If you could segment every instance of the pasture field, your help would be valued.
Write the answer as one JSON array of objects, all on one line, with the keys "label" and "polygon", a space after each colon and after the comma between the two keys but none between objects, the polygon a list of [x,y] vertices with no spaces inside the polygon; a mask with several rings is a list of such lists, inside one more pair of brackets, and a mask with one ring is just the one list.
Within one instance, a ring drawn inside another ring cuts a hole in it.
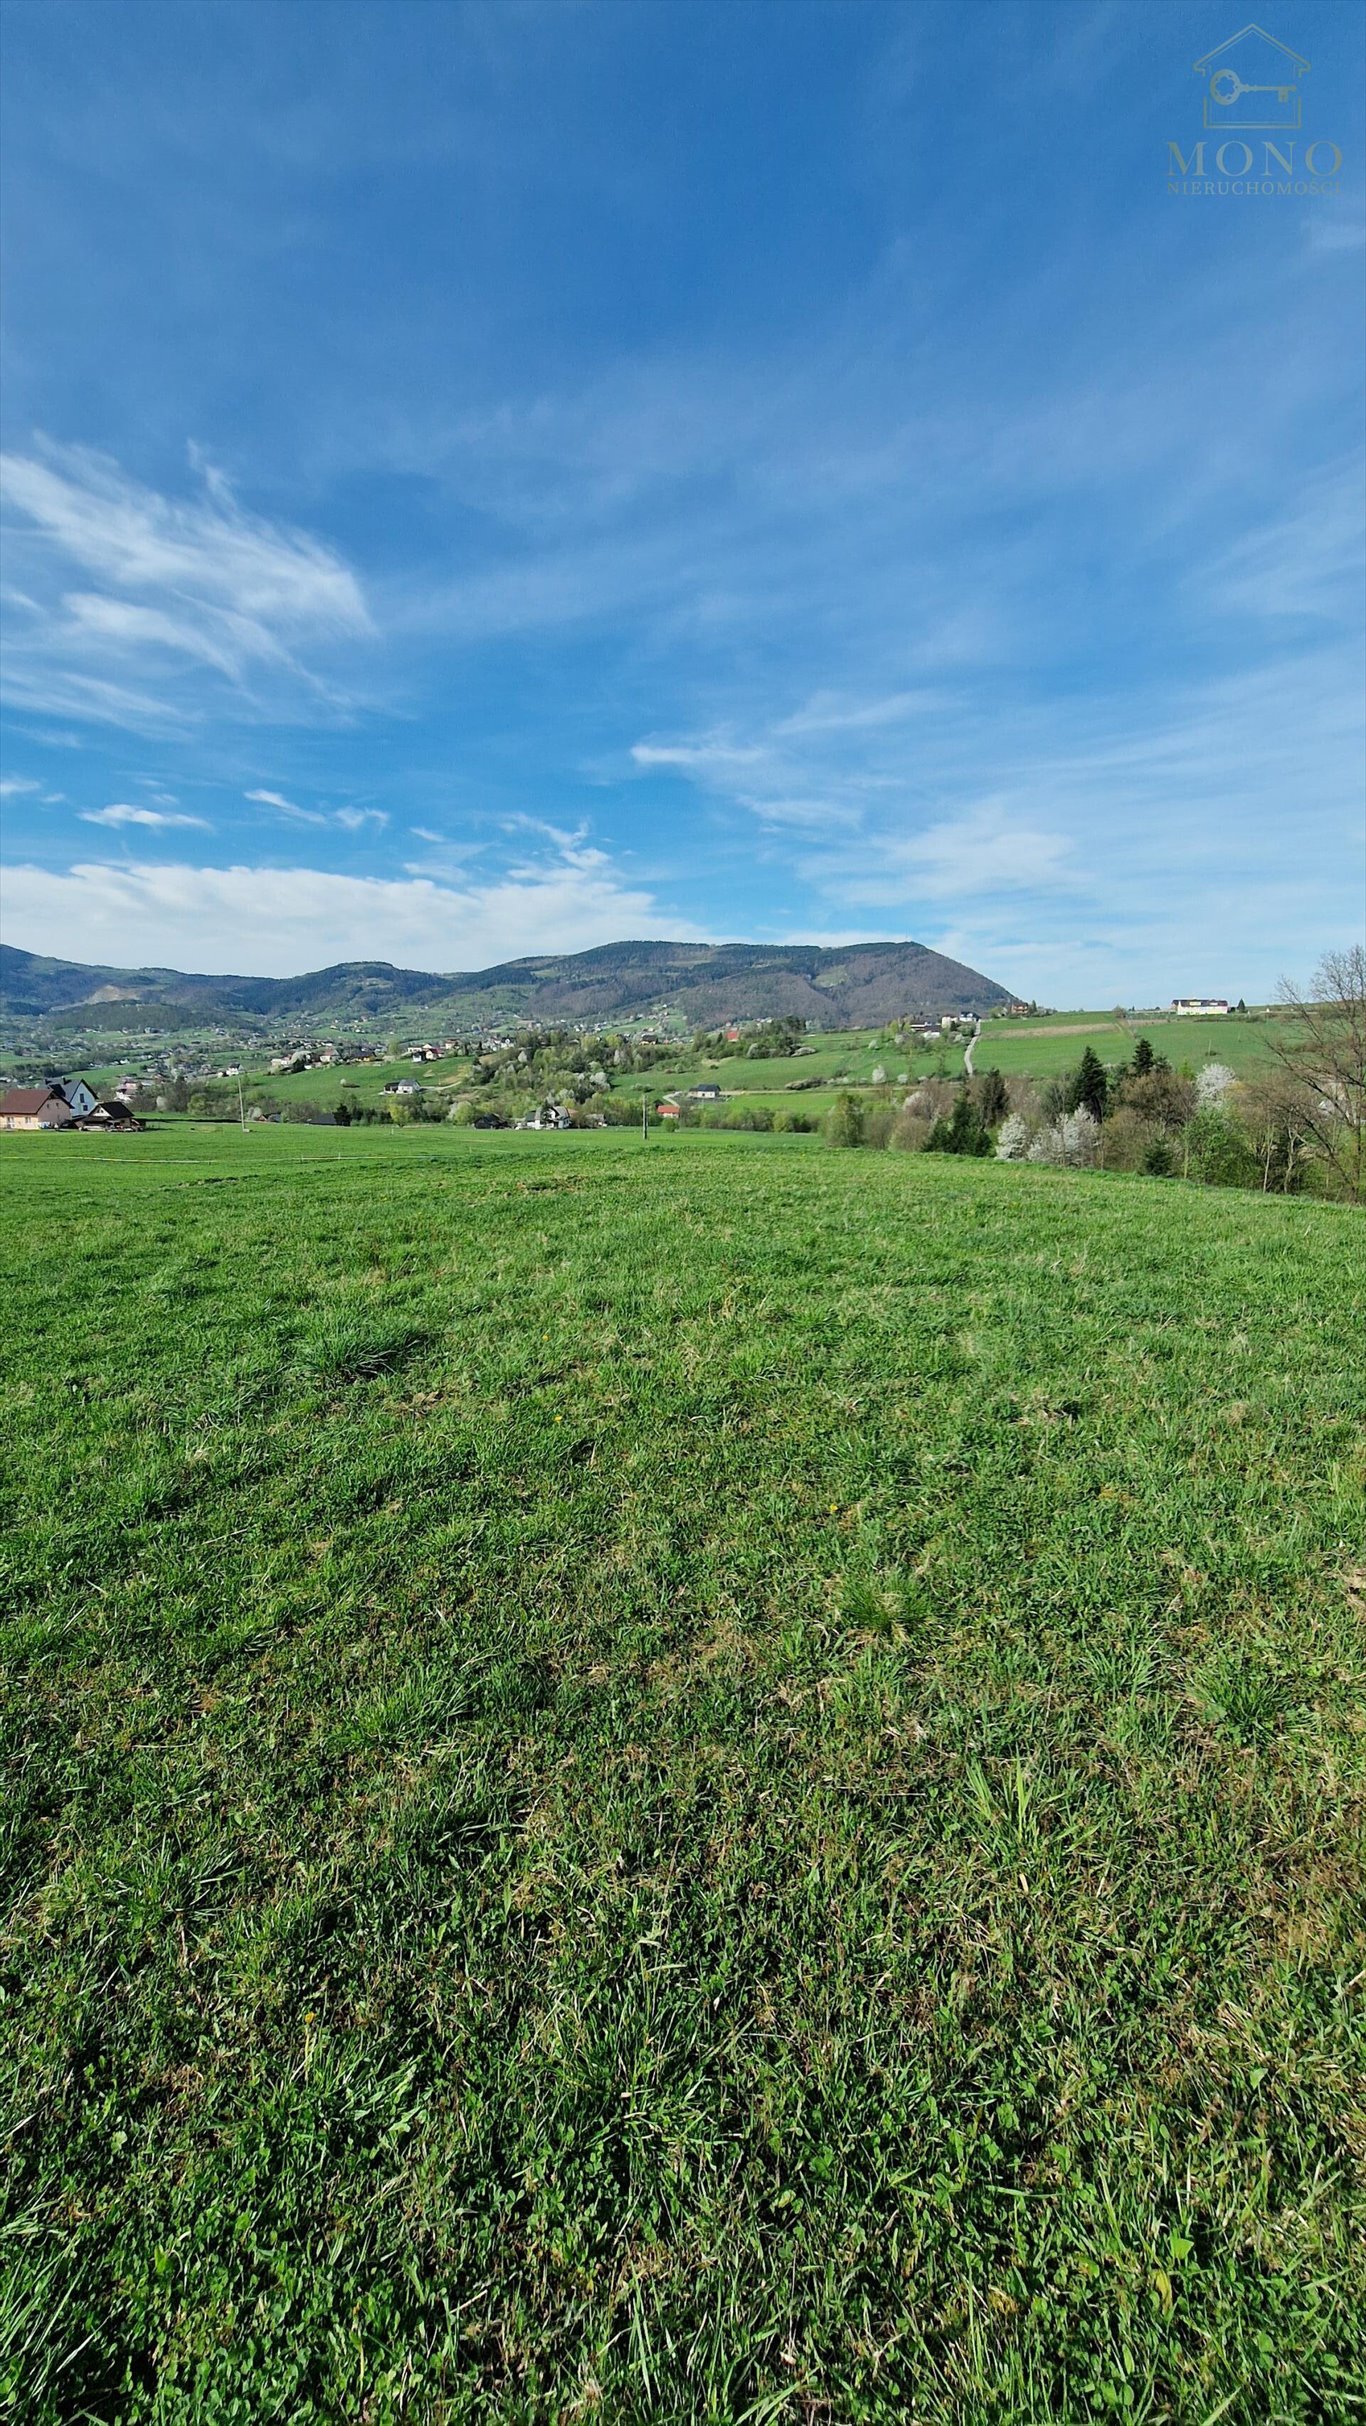
[{"label": "pasture field", "polygon": [[791,2421],[1196,2421],[1359,2421],[1366,2376],[1363,1813],[1366,1745],[1366,1224],[1348,1208],[946,1157],[832,1152],[808,1138],[192,1129],[0,1140],[5,1297],[0,2019],[0,2407],[27,2421]]},{"label": "pasture field", "polygon": [[1268,1038],[1289,1034],[1288,1022],[1263,1017],[1183,1018],[1134,1018],[1125,1025],[1112,1017],[1097,1019],[1078,1014],[1038,1027],[1027,1021],[985,1022],[974,1062],[979,1070],[995,1064],[1006,1074],[1048,1079],[1074,1068],[1088,1044],[1109,1064],[1130,1060],[1140,1034],[1177,1069],[1188,1065],[1195,1072],[1212,1057],[1244,1078],[1268,1058]]},{"label": "pasture field", "polygon": [[316,1103],[331,1111],[339,1103],[380,1104],[386,1082],[412,1079],[433,1092],[443,1088],[457,1088],[469,1079],[470,1058],[452,1056],[430,1064],[414,1064],[407,1054],[396,1059],[364,1064],[347,1064],[286,1073],[272,1073],[263,1061],[250,1066],[244,1058],[242,1076],[248,1102],[256,1091],[286,1104],[290,1102]]}]

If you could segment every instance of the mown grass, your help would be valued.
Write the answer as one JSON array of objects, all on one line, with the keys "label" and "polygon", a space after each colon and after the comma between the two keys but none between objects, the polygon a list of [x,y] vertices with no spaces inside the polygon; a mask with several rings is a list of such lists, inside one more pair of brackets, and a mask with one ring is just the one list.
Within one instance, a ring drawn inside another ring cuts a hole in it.
[{"label": "mown grass", "polygon": [[6,1267],[3,2067],[8,2086],[0,2398],[27,2420],[1352,2420],[1364,2383],[1361,1802],[1366,1755],[1366,1230],[1349,1210],[934,1157],[832,1155],[811,1140],[179,1131],[139,1138],[3,1140]]}]

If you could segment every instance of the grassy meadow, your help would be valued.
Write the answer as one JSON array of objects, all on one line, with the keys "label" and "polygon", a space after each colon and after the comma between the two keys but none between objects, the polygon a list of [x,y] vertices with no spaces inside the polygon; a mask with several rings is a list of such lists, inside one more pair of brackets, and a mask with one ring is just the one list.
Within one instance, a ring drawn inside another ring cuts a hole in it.
[{"label": "grassy meadow", "polygon": [[1204,1062],[1213,1058],[1244,1078],[1267,1060],[1269,1040],[1291,1035],[1291,1023],[1274,1015],[1257,1014],[1246,1017],[1135,1017],[1124,1022],[1110,1015],[1074,1013],[1038,1023],[1027,1021],[986,1021],[974,1060],[978,1069],[996,1065],[1008,1076],[1022,1075],[1045,1081],[1073,1068],[1088,1044],[1109,1065],[1130,1061],[1139,1036],[1143,1036],[1177,1068],[1198,1072]]},{"label": "grassy meadow", "polygon": [[0,2019],[0,2413],[47,2421],[829,2421],[1353,2421],[1365,2389],[1366,1224],[1344,1207],[940,1156],[838,1154],[807,1138],[180,1127],[131,1138],[0,1139],[5,1286]]}]

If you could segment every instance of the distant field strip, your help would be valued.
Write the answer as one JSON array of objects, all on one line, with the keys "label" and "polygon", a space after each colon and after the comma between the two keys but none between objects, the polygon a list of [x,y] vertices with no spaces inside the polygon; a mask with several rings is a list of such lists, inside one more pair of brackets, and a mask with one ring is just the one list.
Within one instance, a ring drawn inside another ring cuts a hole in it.
[{"label": "distant field strip", "polygon": [[837,1154],[806,1138],[183,1128],[132,1139],[0,1139],[5,1288],[0,2054],[8,2111],[0,2176],[0,2408],[28,2421],[791,2421],[1359,2422],[1365,2385],[1366,1222],[1333,1206],[937,1156]]}]

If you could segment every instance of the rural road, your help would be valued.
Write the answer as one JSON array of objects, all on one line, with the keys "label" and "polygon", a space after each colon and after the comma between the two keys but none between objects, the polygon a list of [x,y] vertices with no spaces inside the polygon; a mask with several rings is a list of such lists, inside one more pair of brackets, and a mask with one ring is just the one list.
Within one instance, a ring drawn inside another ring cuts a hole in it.
[{"label": "rural road", "polygon": [[976,1044],[980,1040],[981,1024],[979,1019],[975,1024],[973,1035],[965,1047],[964,1060],[965,1075],[969,1077],[973,1076],[973,1056]]}]

